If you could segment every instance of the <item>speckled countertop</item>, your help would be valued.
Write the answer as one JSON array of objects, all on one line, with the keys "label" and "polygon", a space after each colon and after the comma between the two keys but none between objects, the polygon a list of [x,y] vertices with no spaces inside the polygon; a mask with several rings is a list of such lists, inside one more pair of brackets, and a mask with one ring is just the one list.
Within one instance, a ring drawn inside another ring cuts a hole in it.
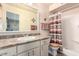
[{"label": "speckled countertop", "polygon": [[28,36],[15,38],[2,39],[0,41],[0,49],[12,46],[15,46],[20,44],[27,43],[35,41],[45,39],[50,37],[48,36],[43,35],[39,35],[37,36]]}]

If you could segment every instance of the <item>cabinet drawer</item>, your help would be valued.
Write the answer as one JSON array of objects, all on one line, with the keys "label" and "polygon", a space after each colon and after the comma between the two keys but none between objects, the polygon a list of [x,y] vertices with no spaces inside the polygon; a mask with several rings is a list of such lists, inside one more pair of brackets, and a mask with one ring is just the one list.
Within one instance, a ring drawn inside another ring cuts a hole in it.
[{"label": "cabinet drawer", "polygon": [[41,40],[41,45],[44,45],[49,44],[49,39],[44,39],[46,40]]},{"label": "cabinet drawer", "polygon": [[34,41],[36,42],[32,42],[20,45],[17,46],[18,52],[19,53],[26,51],[35,47],[36,47],[40,45],[40,41]]},{"label": "cabinet drawer", "polygon": [[0,52],[0,56],[11,56],[16,55],[16,47],[9,47],[11,48],[1,49]]}]

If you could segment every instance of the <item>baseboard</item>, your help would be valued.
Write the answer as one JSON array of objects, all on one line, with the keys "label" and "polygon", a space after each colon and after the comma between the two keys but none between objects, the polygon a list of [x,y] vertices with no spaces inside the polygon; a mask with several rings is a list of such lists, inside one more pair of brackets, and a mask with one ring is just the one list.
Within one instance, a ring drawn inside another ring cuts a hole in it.
[{"label": "baseboard", "polygon": [[79,53],[74,51],[68,50],[70,49],[63,48],[63,53],[67,56],[79,56]]}]

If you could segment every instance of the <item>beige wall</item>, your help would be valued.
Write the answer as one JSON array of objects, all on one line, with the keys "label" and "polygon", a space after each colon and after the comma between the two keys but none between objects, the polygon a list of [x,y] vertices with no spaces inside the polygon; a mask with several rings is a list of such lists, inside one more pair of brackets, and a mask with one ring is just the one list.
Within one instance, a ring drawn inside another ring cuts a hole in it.
[{"label": "beige wall", "polygon": [[2,8],[0,6],[0,17],[2,17]]},{"label": "beige wall", "polygon": [[34,2],[33,6],[38,9],[39,15],[40,15],[40,19],[43,23],[44,19],[44,18],[48,18],[49,12],[49,4],[45,3],[37,3],[35,4]]},{"label": "beige wall", "polygon": [[[39,21],[40,23],[39,23],[40,25],[39,28],[41,31],[41,26],[40,22],[41,24],[42,22],[46,22],[44,20],[44,18],[48,18],[46,19],[48,20],[49,10],[49,4],[47,3],[34,3],[33,6],[38,9],[38,13],[39,17],[37,17],[41,20]],[[47,22],[48,22],[48,21],[47,21]]]},{"label": "beige wall", "polygon": [[[30,30],[30,26],[32,23],[31,18],[32,20],[32,18],[37,16],[37,10],[30,7],[26,9],[24,8],[17,7],[17,4],[15,7],[14,5],[2,4],[3,8],[2,6],[3,16],[2,20],[3,20],[5,25],[4,26],[4,31],[6,28],[6,11],[9,11],[19,15],[19,23],[20,21],[19,26],[19,31],[29,31]],[[28,7],[27,4],[26,7]]]},{"label": "beige wall", "polygon": [[62,18],[63,22],[62,27],[63,25],[63,48],[65,48],[73,52],[78,53],[79,56],[79,8],[73,8],[75,9],[62,13]]}]

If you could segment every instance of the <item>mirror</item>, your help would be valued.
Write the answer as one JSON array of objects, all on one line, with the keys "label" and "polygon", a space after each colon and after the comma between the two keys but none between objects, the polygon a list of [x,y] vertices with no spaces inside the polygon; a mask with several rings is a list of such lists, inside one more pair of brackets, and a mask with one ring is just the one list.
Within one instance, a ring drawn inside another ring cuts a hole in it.
[{"label": "mirror", "polygon": [[[36,31],[39,31],[39,28],[40,26],[39,26],[39,23],[40,23],[38,18],[39,18],[39,15],[37,14],[37,9],[34,8],[31,8],[31,7],[24,4],[3,4],[1,3],[1,6],[0,6],[0,34],[1,32],[10,32],[10,33],[13,33],[13,32],[27,32],[27,31],[32,31],[31,29],[31,25],[36,25],[37,27]],[[34,30],[33,31],[34,31]]]},{"label": "mirror", "polygon": [[6,14],[7,26],[6,31],[19,31],[19,15],[17,14],[13,14],[15,13],[9,12],[7,10]]}]

